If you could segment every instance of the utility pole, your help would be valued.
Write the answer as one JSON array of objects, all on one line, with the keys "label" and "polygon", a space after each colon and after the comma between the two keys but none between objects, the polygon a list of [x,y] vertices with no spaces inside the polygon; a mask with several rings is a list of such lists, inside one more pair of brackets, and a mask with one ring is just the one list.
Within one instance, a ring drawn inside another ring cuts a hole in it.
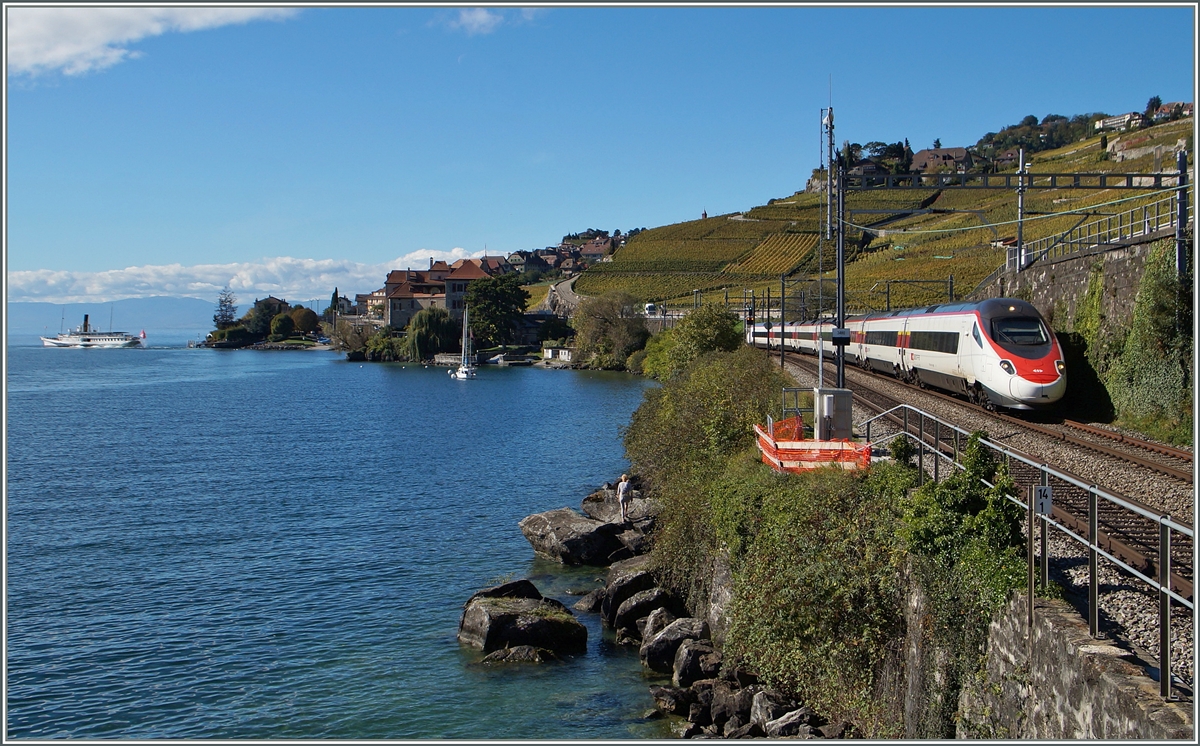
[{"label": "utility pole", "polygon": [[1177,156],[1178,183],[1179,195],[1177,199],[1176,233],[1175,232],[1177,284],[1176,315],[1176,329],[1177,335],[1181,330],[1183,318],[1184,299],[1191,290],[1187,285],[1188,258],[1187,254],[1186,227],[1188,211],[1187,156],[1186,151],[1180,150]]},{"label": "utility pole", "polygon": [[845,225],[844,221],[845,207],[845,174],[843,165],[839,163],[837,173],[837,311],[836,326],[832,335],[837,354],[837,388],[845,388],[845,348],[846,340],[840,336],[844,333],[845,311],[845,279],[844,270],[845,248]]},{"label": "utility pole", "polygon": [[1019,151],[1018,183],[1017,194],[1018,198],[1017,237],[1017,243],[1016,247],[1017,261],[1016,271],[1022,271],[1025,267],[1025,249],[1023,239],[1023,224],[1025,181],[1025,175],[1026,167],[1024,151],[1022,147]]},{"label": "utility pole", "polygon": [[780,354],[780,367],[784,369],[784,346],[785,346],[783,333],[785,318],[785,304],[786,282],[786,275],[781,273],[781,281],[780,304],[781,309],[780,316],[780,329],[781,333]]},{"label": "utility pole", "polygon": [[[822,121],[825,126],[827,138],[827,152],[828,156],[826,169],[827,179],[827,188],[826,192],[827,202],[825,239],[832,239],[833,223],[833,206],[834,112],[831,105]],[[818,299],[817,322],[818,338],[817,342],[818,358],[818,388],[824,388],[823,379],[824,366],[823,343],[820,332],[821,326],[820,318],[823,312],[823,242],[819,242],[818,269]]]}]

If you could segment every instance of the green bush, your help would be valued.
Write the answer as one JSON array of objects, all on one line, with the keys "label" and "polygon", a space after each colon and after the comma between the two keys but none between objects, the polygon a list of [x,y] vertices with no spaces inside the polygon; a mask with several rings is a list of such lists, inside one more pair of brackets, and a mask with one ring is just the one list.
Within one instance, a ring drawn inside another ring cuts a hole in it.
[{"label": "green bush", "polygon": [[672,330],[673,343],[667,351],[667,357],[673,373],[681,370],[700,355],[712,351],[732,351],[744,345],[743,339],[738,330],[739,320],[736,315],[717,304],[708,304],[692,311],[682,318]]},{"label": "green bush", "polygon": [[646,355],[643,361],[642,372],[648,376],[663,381],[671,375],[673,368],[668,357],[668,353],[674,342],[673,334],[671,329],[666,329],[652,336],[647,342],[645,349]]},{"label": "green bush", "polygon": [[880,696],[878,682],[893,659],[904,631],[901,574],[902,548],[895,530],[905,489],[913,483],[913,472],[898,465],[874,466],[869,476],[827,468],[800,475],[771,475],[748,481],[733,494],[723,491],[713,513],[726,519],[720,535],[737,528],[737,546],[744,547],[735,565],[734,594],[725,655],[748,662],[769,685],[791,693],[830,719],[847,719],[870,737],[896,737],[903,734],[893,713],[895,701]]},{"label": "green bush", "polygon": [[285,313],[281,313],[272,318],[270,328],[272,337],[276,337],[280,339],[285,339],[295,330],[295,323],[291,316]]},{"label": "green bush", "polygon": [[765,423],[768,414],[780,416],[780,390],[787,384],[783,374],[762,350],[744,346],[733,352],[713,352],[699,358],[686,370],[660,387],[647,390],[643,402],[634,413],[624,435],[626,453],[636,471],[653,490],[666,484],[671,475],[707,461],[726,458],[754,442],[753,425]]},{"label": "green bush", "polygon": [[1173,442],[1191,443],[1192,417],[1192,364],[1191,309],[1178,302],[1188,294],[1181,293],[1175,270],[1172,242],[1159,242],[1147,259],[1125,339],[1105,376],[1107,387],[1116,409],[1119,421]]},{"label": "green bush", "polygon": [[639,374],[643,373],[643,365],[647,354],[644,349],[633,352],[627,359],[625,363],[625,369],[629,372]]},{"label": "green bush", "polygon": [[[984,433],[973,433],[962,455],[965,469],[938,483],[929,482],[914,493],[904,508],[899,534],[914,559],[914,573],[927,597],[932,626],[926,632],[933,646],[945,657],[940,665],[936,654],[927,655],[925,680],[931,689],[923,693],[916,726],[923,738],[953,737],[959,689],[981,668],[989,623],[1014,590],[1025,586],[1026,567],[1023,555],[1022,510],[1003,495],[1016,493],[1015,486],[1004,465],[997,466],[991,452],[979,443]],[[983,479],[995,485],[987,488]]]}]

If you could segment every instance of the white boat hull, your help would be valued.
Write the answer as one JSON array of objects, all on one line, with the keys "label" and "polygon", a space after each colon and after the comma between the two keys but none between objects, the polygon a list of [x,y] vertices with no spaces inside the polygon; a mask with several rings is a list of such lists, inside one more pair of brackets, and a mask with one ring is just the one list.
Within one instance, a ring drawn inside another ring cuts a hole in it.
[{"label": "white boat hull", "polygon": [[53,338],[41,337],[44,346],[51,347],[98,348],[125,348],[141,346],[141,339],[130,335],[115,336],[103,335],[68,335],[64,334]]}]

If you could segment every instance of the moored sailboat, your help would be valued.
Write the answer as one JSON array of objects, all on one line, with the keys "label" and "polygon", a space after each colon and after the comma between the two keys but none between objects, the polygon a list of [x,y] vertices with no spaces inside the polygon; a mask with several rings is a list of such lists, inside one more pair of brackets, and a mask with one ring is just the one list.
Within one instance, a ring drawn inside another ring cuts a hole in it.
[{"label": "moored sailboat", "polygon": [[476,367],[471,359],[472,355],[468,321],[468,308],[464,307],[463,320],[462,354],[460,364],[457,369],[450,371],[450,376],[458,380],[464,380],[476,377]]}]

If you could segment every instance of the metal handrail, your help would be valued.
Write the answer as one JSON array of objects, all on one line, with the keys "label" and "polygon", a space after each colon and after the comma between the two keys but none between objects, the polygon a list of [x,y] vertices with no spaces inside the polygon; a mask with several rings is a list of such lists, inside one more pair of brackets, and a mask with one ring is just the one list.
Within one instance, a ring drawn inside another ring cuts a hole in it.
[{"label": "metal handrail", "polygon": [[[1158,515],[1106,491],[1096,485],[1084,483],[1069,475],[1025,457],[987,439],[979,439],[981,444],[1011,459],[1016,459],[1033,467],[1045,474],[1075,485],[1125,509],[1130,510],[1185,536],[1194,537],[1194,528],[1173,520],[1168,516]],[[1177,594],[1168,587],[1162,587],[1158,581],[1148,578],[1135,568],[1109,554],[1093,541],[1080,537],[1065,526],[1047,517],[1045,520],[1143,580],[1154,589],[1167,594],[1189,609],[1194,609],[1193,602]],[[942,426],[969,438],[970,432],[912,405],[902,404],[859,423],[858,428],[866,427],[867,438],[870,442],[870,425],[876,420],[902,409],[938,423]],[[933,454],[951,463],[960,470],[964,468],[957,460],[943,453],[940,448],[934,447]],[[1005,494],[1007,499],[1024,508],[1029,507],[1026,502],[1017,497]],[[911,438],[915,437],[906,431],[901,432]],[[981,479],[989,487],[996,486]],[[931,445],[922,441],[921,446]]]},{"label": "metal handrail", "polygon": [[[1092,489],[1104,499],[1157,523],[1163,523],[1184,536],[1195,536],[1195,530],[1185,523],[1178,523],[1170,518],[1152,512],[1108,492],[1098,486],[1083,482],[1048,465],[1036,462],[989,440],[980,437],[979,443],[984,445],[1008,458],[1023,462],[1044,473],[1083,489]],[[868,426],[868,440],[870,440],[870,423],[894,412],[903,409],[940,423],[944,427],[970,438],[970,432],[910,404],[900,404],[888,410],[860,422],[859,427]],[[1008,497],[1022,507],[1026,506],[1023,500]],[[962,468],[960,464],[942,453],[942,457]],[[912,433],[908,433],[908,437],[912,438]]]},{"label": "metal handrail", "polygon": [[[1089,249],[1120,243],[1136,236],[1145,236],[1153,232],[1176,227],[1178,220],[1178,193],[1173,193],[1150,204],[1132,208],[1090,223],[1077,226],[1063,233],[1044,237],[1026,243],[1023,249],[1025,260],[1021,270],[1038,260],[1056,259],[1080,253]],[[1005,266],[1013,266],[1020,261],[1020,257],[1010,256],[1010,261]],[[1194,218],[1194,205],[1189,202],[1188,211]],[[1019,247],[1012,247],[1009,254],[1018,251]]]}]

